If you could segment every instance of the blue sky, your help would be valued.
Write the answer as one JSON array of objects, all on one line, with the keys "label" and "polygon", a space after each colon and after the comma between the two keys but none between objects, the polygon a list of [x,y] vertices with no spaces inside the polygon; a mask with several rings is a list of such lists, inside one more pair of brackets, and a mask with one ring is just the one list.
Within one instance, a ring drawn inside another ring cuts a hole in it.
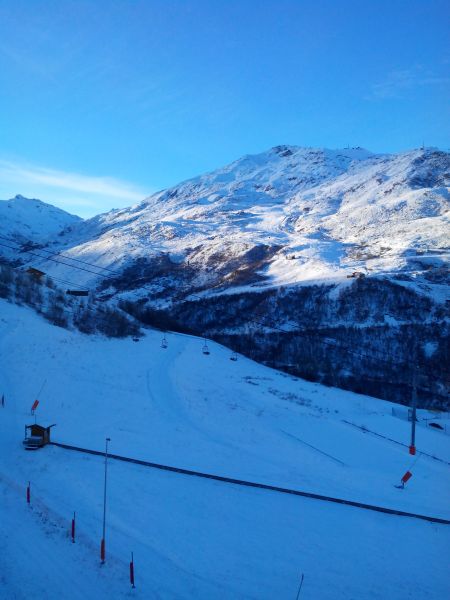
[{"label": "blue sky", "polygon": [[0,4],[0,198],[6,199],[18,193],[47,201],[85,217],[111,208],[130,205],[155,191],[223,165],[245,154],[261,152],[279,143],[337,148],[358,144],[376,152],[402,151],[422,145],[449,148],[449,110],[450,57],[447,28],[450,14],[448,2],[437,0],[124,0],[3,0]]}]

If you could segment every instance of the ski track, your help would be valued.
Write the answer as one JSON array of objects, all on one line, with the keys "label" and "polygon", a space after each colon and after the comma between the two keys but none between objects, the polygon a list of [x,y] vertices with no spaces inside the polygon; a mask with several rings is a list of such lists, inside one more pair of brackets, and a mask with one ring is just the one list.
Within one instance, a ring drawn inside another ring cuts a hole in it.
[{"label": "ski track", "polygon": [[[33,596],[41,600],[104,600],[133,598],[171,600],[269,600],[295,597],[301,573],[306,573],[301,596],[306,600],[373,600],[379,598],[442,600],[450,595],[446,558],[450,549],[450,527],[317,502],[194,478],[175,478],[172,474],[110,460],[108,475],[106,565],[99,564],[102,511],[103,458],[65,453],[51,446],[34,453],[22,449],[23,424],[30,422],[29,408],[45,377],[50,376],[37,413],[38,421],[58,423],[52,434],[55,440],[100,449],[106,434],[112,437],[110,452],[238,478],[289,487],[448,518],[448,467],[433,461],[419,461],[405,491],[393,488],[412,461],[404,448],[346,426],[344,417],[396,438],[408,440],[408,424],[391,416],[391,404],[288,377],[242,358],[231,364],[228,350],[210,342],[211,355],[201,355],[201,339],[169,334],[169,349],[159,349],[160,334],[150,332],[138,345],[128,340],[111,341],[54,328],[27,309],[0,302],[0,393],[6,393],[6,407],[0,410],[0,598],[20,600]],[[449,438],[433,431],[418,430],[418,447],[444,457],[450,455]],[[137,590],[129,589],[128,563],[131,550],[135,554]],[[283,431],[346,463],[346,467],[288,437]],[[72,511],[77,510],[77,543],[71,544],[69,534]],[[26,482],[32,485],[32,507],[25,503]]]}]

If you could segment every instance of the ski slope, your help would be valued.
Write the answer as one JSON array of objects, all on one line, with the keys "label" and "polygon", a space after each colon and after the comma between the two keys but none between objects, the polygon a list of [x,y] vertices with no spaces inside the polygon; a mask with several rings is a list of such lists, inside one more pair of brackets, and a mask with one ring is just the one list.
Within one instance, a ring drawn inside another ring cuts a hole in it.
[{"label": "ski slope", "polygon": [[[0,597],[9,598],[130,598],[296,598],[301,573],[306,574],[300,599],[440,598],[450,595],[446,566],[450,543],[450,527],[265,491],[183,476],[109,460],[106,563],[99,565],[103,499],[103,459],[50,446],[34,453],[22,449],[23,425],[31,423],[30,408],[45,380],[36,419],[43,425],[55,424],[52,440],[102,451],[107,435],[112,453],[204,472],[312,492],[441,518],[450,519],[448,465],[424,456],[411,457],[403,447],[354,428],[343,421],[349,421],[408,444],[410,424],[392,416],[391,403],[299,380],[241,357],[232,363],[228,349],[210,342],[210,356],[202,355],[200,339],[176,334],[168,335],[169,348],[161,349],[161,334],[149,331],[141,341],[107,339],[53,327],[30,310],[0,301],[0,394],[5,393],[6,403],[0,414]],[[450,463],[450,436],[417,426],[417,448]],[[136,590],[131,590],[127,580],[130,551],[136,558]],[[73,510],[77,513],[77,544],[70,544],[69,529]],[[414,472],[404,491],[394,487],[408,468]],[[27,481],[32,487],[31,509],[24,500]]]}]

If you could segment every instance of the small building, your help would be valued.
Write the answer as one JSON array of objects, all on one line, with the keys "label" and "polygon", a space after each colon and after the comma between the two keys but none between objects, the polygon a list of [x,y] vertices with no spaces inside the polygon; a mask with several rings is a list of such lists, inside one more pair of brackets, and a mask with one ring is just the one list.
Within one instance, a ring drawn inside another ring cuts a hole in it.
[{"label": "small building", "polygon": [[360,279],[358,278],[363,278],[365,277],[365,273],[358,271],[356,271],[349,275],[347,275],[347,278],[355,278]]},{"label": "small building", "polygon": [[88,297],[89,295],[89,291],[87,290],[66,290],[66,294],[68,295],[80,297]]},{"label": "small building", "polygon": [[25,437],[23,443],[26,449],[37,449],[44,446],[50,442],[50,430],[56,424],[53,424],[47,427],[42,426],[35,423],[35,424],[25,426]]},{"label": "small building", "polygon": [[33,267],[31,267],[26,270],[26,273],[30,275],[37,280],[39,280],[46,274],[40,270]]}]

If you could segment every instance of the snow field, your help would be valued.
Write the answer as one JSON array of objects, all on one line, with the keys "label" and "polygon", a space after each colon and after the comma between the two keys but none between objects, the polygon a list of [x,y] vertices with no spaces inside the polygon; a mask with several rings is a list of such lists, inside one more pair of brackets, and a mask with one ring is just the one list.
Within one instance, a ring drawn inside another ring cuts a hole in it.
[{"label": "snow field", "polygon": [[[22,565],[10,577],[21,593],[28,579],[40,582],[49,590],[42,598],[79,598],[128,597],[128,551],[135,551],[137,598],[294,598],[300,572],[305,572],[304,597],[309,598],[439,598],[447,597],[445,558],[449,539],[441,526],[332,505],[328,507],[313,501],[186,478],[110,461],[107,533],[107,563],[99,568],[99,540],[101,533],[103,460],[48,448],[53,469],[43,468],[41,455],[28,467],[32,477],[40,482],[32,494],[46,497],[51,508],[44,508],[44,520],[36,517],[31,524],[23,494],[8,508],[16,527],[22,532],[17,557],[23,559],[22,548],[37,538],[45,553],[51,556],[53,564],[28,564],[24,574]],[[74,548],[68,536],[72,505],[77,507],[78,538]],[[90,591],[87,585],[66,595],[57,595],[71,582],[78,581],[77,574],[92,587]],[[67,514],[66,529],[53,525],[62,521],[64,508]],[[64,581],[54,580],[54,570],[65,573]],[[15,535],[8,546],[9,554],[14,553]]]},{"label": "snow field", "polygon": [[[0,393],[5,393],[6,405],[0,415],[0,597],[22,599],[34,592],[40,599],[117,598],[295,598],[301,573],[306,573],[301,599],[441,598],[450,595],[445,561],[450,547],[449,527],[264,491],[182,476],[109,460],[106,565],[99,567],[103,490],[103,459],[51,447],[28,453],[22,448],[23,426],[31,422],[30,407],[45,378],[36,420],[43,424],[58,423],[51,433],[54,440],[102,451],[106,435],[111,437],[110,452],[176,466],[335,496],[445,518],[450,518],[448,466],[421,456],[404,491],[393,488],[413,460],[404,448],[362,432],[342,422],[342,418],[407,443],[410,424],[392,416],[390,403],[298,380],[241,358],[234,364],[227,349],[210,342],[211,356],[201,354],[201,339],[168,334],[169,348],[160,349],[161,334],[150,331],[140,343],[91,337],[50,326],[28,309],[0,302]],[[417,429],[417,447],[450,461],[449,437],[424,428]],[[128,583],[129,552],[135,552],[137,589],[131,590]],[[68,533],[73,510],[77,510],[77,544],[71,544]],[[25,485],[32,481],[32,510],[25,503]]]},{"label": "snow field", "polygon": [[[446,300],[448,293],[423,278],[427,265],[423,262],[426,255],[434,264],[435,270],[448,264],[448,176],[449,154],[432,148],[412,150],[404,153],[375,155],[363,149],[332,150],[286,146],[273,148],[258,155],[244,157],[226,166],[153,195],[134,206],[109,212],[78,223],[69,215],[53,208],[31,200],[19,199],[0,203],[0,213],[7,217],[1,230],[2,236],[22,238],[38,236],[28,225],[36,220],[36,209],[45,213],[39,217],[40,241],[48,241],[47,251],[64,252],[66,265],[41,257],[29,256],[30,263],[52,276],[68,279],[78,285],[94,288],[101,278],[76,268],[79,264],[70,259],[86,261],[98,267],[120,270],[138,259],[155,258],[163,253],[173,258],[176,263],[187,261],[198,273],[193,288],[205,283],[211,288],[216,279],[213,271],[207,271],[211,264],[224,264],[234,257],[241,265],[247,250],[259,245],[280,246],[260,270],[265,279],[253,284],[252,290],[315,282],[341,283],[354,271],[362,271],[369,275],[408,273],[411,277],[409,284],[420,292]],[[136,297],[148,298],[157,287],[149,283],[129,292]],[[55,236],[55,221],[61,229],[70,224],[61,236]],[[232,289],[244,292],[245,284]],[[0,247],[8,257],[12,252]]]}]

